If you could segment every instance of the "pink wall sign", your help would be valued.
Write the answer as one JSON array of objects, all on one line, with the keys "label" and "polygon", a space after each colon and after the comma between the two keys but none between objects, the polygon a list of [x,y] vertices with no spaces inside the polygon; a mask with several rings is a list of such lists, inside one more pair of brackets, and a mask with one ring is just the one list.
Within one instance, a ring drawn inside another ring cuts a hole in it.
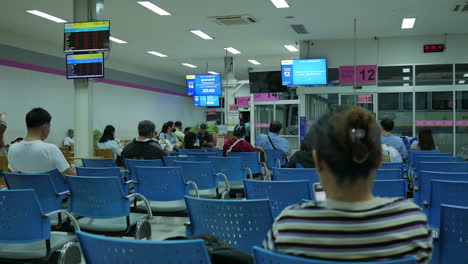
[{"label": "pink wall sign", "polygon": [[[360,66],[356,66],[356,82],[359,83],[375,83],[377,78],[377,65],[358,65]],[[354,83],[354,66],[340,66],[339,69],[339,75],[340,83]]]},{"label": "pink wall sign", "polygon": [[217,113],[216,109],[207,109],[207,114],[210,115],[215,115]]},{"label": "pink wall sign", "polygon": [[[416,121],[416,126],[453,126],[453,122],[451,121]],[[468,121],[457,121],[456,123],[455,121],[456,126],[468,126]]]},{"label": "pink wall sign", "polygon": [[236,105],[239,106],[249,106],[250,104],[250,97],[246,96],[248,97],[236,97]]},{"label": "pink wall sign", "polygon": [[358,95],[358,103],[365,104],[369,103],[373,103],[373,96],[370,94],[362,94]]},{"label": "pink wall sign", "polygon": [[458,126],[468,126],[468,121],[457,121],[456,124]]},{"label": "pink wall sign", "polygon": [[306,125],[312,125],[314,121],[315,120],[307,120],[306,123]]},{"label": "pink wall sign", "polygon": [[229,105],[229,111],[234,111],[238,110],[238,105]]},{"label": "pink wall sign", "polygon": [[268,93],[261,93],[257,94],[254,94],[254,101],[278,101],[278,94]]},{"label": "pink wall sign", "polygon": [[255,124],[255,127],[262,128],[267,128],[271,125],[269,124]]}]

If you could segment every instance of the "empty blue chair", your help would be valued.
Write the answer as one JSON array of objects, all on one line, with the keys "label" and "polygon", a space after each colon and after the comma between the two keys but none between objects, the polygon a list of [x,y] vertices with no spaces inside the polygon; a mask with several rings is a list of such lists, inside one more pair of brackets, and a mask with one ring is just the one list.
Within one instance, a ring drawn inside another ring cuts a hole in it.
[{"label": "empty blue chair", "polygon": [[440,246],[439,261],[440,264],[462,264],[466,263],[466,254],[468,246],[467,238],[468,236],[468,225],[466,224],[468,221],[468,207],[447,205],[445,204],[441,206],[440,233],[439,241]]},{"label": "empty blue chair", "polygon": [[420,162],[419,167],[420,170],[423,171],[444,172],[464,172],[468,173],[468,162]]},{"label": "empty blue chair", "polygon": [[443,153],[439,151],[441,150],[421,151],[423,150],[410,150],[409,155],[408,165],[414,165],[414,159],[416,155],[430,155]]},{"label": "empty blue chair", "polygon": [[83,168],[84,167],[117,167],[116,163],[114,159],[82,159]]},{"label": "empty blue chair", "polygon": [[118,238],[113,238],[95,235],[83,232],[77,232],[77,236],[80,243],[83,254],[87,264],[104,264],[127,263],[156,263],[167,264],[171,263],[184,264],[209,264],[210,262],[204,241],[200,239],[193,240],[173,241],[154,241],[134,240]]},{"label": "empty blue chair", "polygon": [[187,155],[190,156],[194,157],[194,160],[197,161],[206,161],[210,160],[207,158],[211,156],[216,156],[217,154],[213,152],[188,152]]},{"label": "empty blue chair", "polygon": [[319,177],[317,173],[315,168],[274,168],[272,171],[272,180],[275,181],[290,181],[307,180],[311,182],[312,183],[320,182]]},{"label": "empty blue chair", "polygon": [[396,169],[403,170],[403,163],[399,162],[386,162],[381,164],[381,168],[379,169]]},{"label": "empty blue chair", "polygon": [[223,180],[224,180],[226,188],[221,192],[221,197],[225,197],[230,192],[230,186],[227,177],[222,173],[216,173],[211,162],[181,161],[175,161],[175,166],[180,166],[182,169],[182,173],[185,182],[194,182],[198,187],[200,197],[215,198],[218,194],[218,177]]},{"label": "empty blue chair", "polygon": [[317,260],[308,258],[304,258],[290,255],[283,254],[271,251],[255,246],[253,249],[254,252],[255,264],[333,264],[333,263],[337,264],[341,263],[364,264],[417,264],[416,258],[412,257],[406,258],[398,260],[385,261],[381,262],[337,262],[333,261]]},{"label": "empty blue chair", "polygon": [[[163,212],[171,212],[184,211],[186,208],[184,196],[189,194],[188,185],[195,191],[195,195],[198,196],[198,190],[197,186],[193,181],[185,182],[183,178],[181,167],[144,167],[136,166],[135,169],[137,184],[135,184],[135,191],[141,194],[149,200],[152,211]],[[139,209],[146,209],[144,202],[137,205]]]},{"label": "empty blue chair", "polygon": [[394,180],[403,179],[402,175],[402,171],[398,169],[380,169],[378,170],[377,170],[375,179],[378,180]]},{"label": "empty blue chair", "polygon": [[[209,157],[208,160],[212,163],[215,173],[223,173],[227,178],[230,184],[231,189],[242,189],[244,188],[243,184],[243,180],[246,179],[246,171],[249,172],[248,178],[252,179],[252,175],[248,169],[242,167],[242,161],[240,157]],[[225,183],[221,181],[219,184],[220,188],[225,188]]]},{"label": "empty blue chair", "polygon": [[247,200],[258,199],[266,199],[270,200],[273,216],[275,218],[288,206],[301,203],[304,200],[313,200],[313,197],[309,181],[266,181],[244,180],[245,193]]},{"label": "empty blue chair", "polygon": [[[137,226],[134,234],[135,238],[151,238],[151,227],[148,221],[152,216],[149,202],[141,194],[135,193],[129,195],[125,193],[118,179],[111,177],[93,177],[71,176],[66,176],[70,189],[71,195],[68,201],[68,207],[70,212],[82,217],[78,221],[82,229],[98,233],[104,233],[112,235],[130,235],[132,227]],[[148,215],[144,214],[130,213],[130,207],[131,199],[136,197],[144,201],[148,209]]]},{"label": "empty blue chair", "polygon": [[260,158],[258,152],[230,152],[226,155],[228,155],[228,157],[240,157],[242,160],[242,164],[243,168],[249,168],[252,174],[261,174],[262,172],[262,163],[260,162]]},{"label": "empty blue chair", "polygon": [[125,159],[125,160],[130,177],[130,179],[135,180],[135,168],[136,166],[149,167],[164,167],[163,161],[159,159],[153,160],[149,160],[129,159]]},{"label": "empty blue chair", "polygon": [[425,155],[419,155],[415,156],[415,167],[416,171],[421,171],[420,166],[422,162],[461,162],[461,158],[459,157],[445,156]]},{"label": "empty blue chair", "polygon": [[468,206],[468,178],[467,181],[451,181],[431,180],[431,189],[430,202],[424,206],[429,207],[428,213],[429,225],[435,228],[439,228],[440,220],[440,208],[442,204],[445,204],[459,206]]},{"label": "empty blue chair", "polygon": [[272,225],[273,219],[269,200],[220,200],[186,197],[185,198],[187,205],[190,221],[189,233],[192,235],[207,233],[227,241],[232,247],[247,253],[252,253],[252,247],[261,245]]},{"label": "empty blue chair", "polygon": [[175,161],[195,161],[195,157],[191,156],[164,156],[163,158],[164,166],[169,167],[174,167],[175,163]]},{"label": "empty blue chair", "polygon": [[281,168],[281,167],[286,165],[286,159],[284,156],[283,152],[280,150],[264,150],[267,157],[267,164],[268,168],[272,169],[273,168]]},{"label": "empty blue chair", "polygon": [[401,180],[375,180],[374,182],[374,186],[372,192],[375,196],[384,197],[400,197],[407,198],[407,181],[403,179],[399,179]]},{"label": "empty blue chair", "polygon": [[464,173],[450,172],[451,173],[443,172],[438,172],[420,171],[419,175],[420,179],[419,186],[415,186],[414,195],[414,202],[425,209],[423,210],[427,213],[428,212],[424,204],[427,204],[431,197],[430,190],[430,184],[431,180],[459,181],[468,181],[468,173]]},{"label": "empty blue chair", "polygon": [[100,177],[113,177],[122,178],[122,174],[120,168],[118,167],[104,167],[100,168],[96,167],[76,167],[76,171],[78,176],[86,176],[91,177],[89,176]]},{"label": "empty blue chair", "polygon": [[80,263],[81,259],[80,248],[73,242],[77,239],[72,235],[53,233],[50,230],[51,226],[49,217],[58,213],[67,214],[74,224],[76,230],[80,229],[74,218],[66,210],[61,210],[50,212],[45,212],[42,208],[34,191],[30,189],[28,190],[4,190],[0,191],[0,202],[1,206],[0,221],[1,228],[0,237],[0,263],[11,263],[11,261],[22,263],[28,263],[40,260],[48,262],[54,254],[58,254],[60,258],[63,258],[64,263]]}]

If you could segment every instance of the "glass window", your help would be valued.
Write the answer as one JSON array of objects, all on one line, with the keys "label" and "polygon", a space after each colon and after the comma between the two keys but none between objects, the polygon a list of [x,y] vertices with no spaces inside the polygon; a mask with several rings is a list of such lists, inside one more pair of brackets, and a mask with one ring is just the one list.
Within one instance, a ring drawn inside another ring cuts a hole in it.
[{"label": "glass window", "polygon": [[[417,93],[416,100],[416,110],[427,110],[428,106],[428,93],[424,92],[422,93]],[[413,107],[412,106],[413,94],[411,93],[404,93],[403,96],[403,110],[410,111],[412,111]]]},{"label": "glass window", "polygon": [[432,95],[432,110],[452,110],[453,108],[453,97],[452,92],[433,92]]},{"label": "glass window", "polygon": [[461,108],[464,110],[468,110],[468,92],[461,92]]},{"label": "glass window", "polygon": [[398,110],[399,108],[399,93],[381,93],[379,94],[378,95],[378,109],[381,110]]},{"label": "glass window", "polygon": [[455,76],[456,80],[455,84],[460,85],[468,85],[468,64],[456,64],[455,67]]},{"label": "glass window", "polygon": [[336,68],[328,68],[328,85],[332,86],[336,86],[340,85],[339,80],[339,70]]},{"label": "glass window", "polygon": [[384,66],[378,67],[378,86],[382,87],[389,86],[413,86],[413,66],[409,65],[407,66]]},{"label": "glass window", "polygon": [[440,64],[438,65],[416,65],[416,85],[422,86],[423,85],[449,85],[453,84],[453,64]]}]

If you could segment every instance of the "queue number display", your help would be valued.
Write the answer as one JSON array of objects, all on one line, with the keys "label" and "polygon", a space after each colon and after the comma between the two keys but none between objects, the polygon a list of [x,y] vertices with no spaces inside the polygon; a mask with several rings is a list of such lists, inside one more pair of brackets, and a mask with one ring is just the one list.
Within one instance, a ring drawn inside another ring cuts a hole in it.
[{"label": "queue number display", "polygon": [[201,107],[205,106],[214,107],[220,107],[219,96],[194,96],[194,106],[201,106]]},{"label": "queue number display", "polygon": [[91,22],[69,23],[65,24],[64,33],[64,52],[69,53],[75,52],[90,51],[105,51],[109,50],[110,44],[110,21],[95,21]]},{"label": "queue number display", "polygon": [[218,96],[222,94],[221,89],[221,78],[219,74],[206,74],[202,75],[187,75],[186,80],[187,94],[190,96]]}]

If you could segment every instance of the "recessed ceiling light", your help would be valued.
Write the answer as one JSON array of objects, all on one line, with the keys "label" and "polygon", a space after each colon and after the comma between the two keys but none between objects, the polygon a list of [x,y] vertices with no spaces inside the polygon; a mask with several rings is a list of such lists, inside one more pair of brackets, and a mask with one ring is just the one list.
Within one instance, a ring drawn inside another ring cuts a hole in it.
[{"label": "recessed ceiling light", "polygon": [[169,16],[172,14],[161,8],[149,1],[138,1],[137,3],[156,13],[159,15],[164,16]]},{"label": "recessed ceiling light", "polygon": [[219,73],[212,71],[208,71],[208,73],[213,74],[219,74]]},{"label": "recessed ceiling light", "polygon": [[25,12],[27,12],[34,15],[39,16],[46,19],[53,21],[57,23],[66,23],[67,21],[63,19],[56,17],[40,11],[38,10],[28,10]]},{"label": "recessed ceiling light", "polygon": [[461,80],[457,83],[462,84],[463,84],[467,81],[464,80]]},{"label": "recessed ceiling light", "polygon": [[261,63],[255,60],[248,60],[250,63],[256,65],[260,65]]},{"label": "recessed ceiling light", "polygon": [[224,49],[233,54],[238,54],[242,53],[238,50],[232,47],[227,47],[229,48],[224,48]]},{"label": "recessed ceiling light", "polygon": [[288,3],[287,4],[286,0],[271,0],[271,1],[275,6],[277,8],[288,8],[290,7]]},{"label": "recessed ceiling light", "polygon": [[182,65],[188,67],[193,68],[197,68],[197,66],[187,63],[181,63]]},{"label": "recessed ceiling light", "polygon": [[127,42],[123,40],[110,36],[110,40],[117,43],[122,44],[126,44]]},{"label": "recessed ceiling light", "polygon": [[157,56],[162,57],[169,57],[167,55],[154,51],[147,51],[147,53]]},{"label": "recessed ceiling light", "polygon": [[200,30],[190,30],[190,32],[198,36],[203,39],[208,40],[213,40],[214,38],[212,37]]},{"label": "recessed ceiling light", "polygon": [[407,81],[411,79],[410,78],[409,76],[405,76],[404,75],[403,80]]},{"label": "recessed ceiling light", "polygon": [[285,48],[291,52],[298,52],[299,50],[293,45],[284,45]]},{"label": "recessed ceiling light", "polygon": [[468,78],[468,73],[466,73],[462,76],[465,78]]},{"label": "recessed ceiling light", "polygon": [[404,29],[412,29],[414,26],[416,19],[417,18],[403,18],[402,24],[401,28]]}]

